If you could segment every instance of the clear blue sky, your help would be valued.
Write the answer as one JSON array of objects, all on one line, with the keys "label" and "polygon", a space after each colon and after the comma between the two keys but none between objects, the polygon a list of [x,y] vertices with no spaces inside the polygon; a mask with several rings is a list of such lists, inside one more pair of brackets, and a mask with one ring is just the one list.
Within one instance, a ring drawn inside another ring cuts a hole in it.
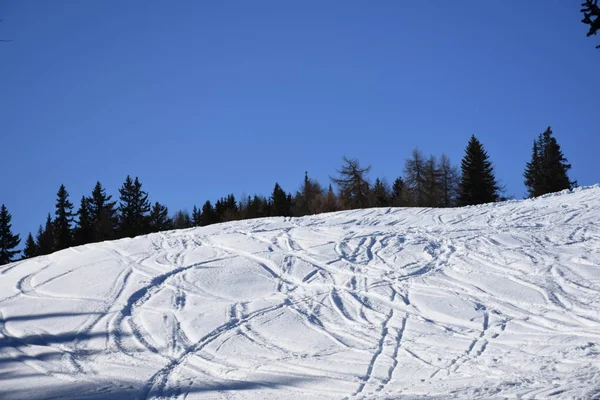
[{"label": "clear blue sky", "polygon": [[24,236],[38,226],[53,209],[58,186],[65,183],[74,204],[100,180],[114,197],[127,174],[139,176],[152,201],[158,200],[174,211],[228,194],[268,194],[277,180],[286,191],[296,191],[305,171],[325,184],[347,154],[373,166],[371,177],[382,176],[391,181],[402,173],[404,160],[417,145],[427,154],[447,153],[458,165],[469,137],[474,133],[483,143],[509,196],[524,197],[522,172],[530,154],[532,139],[550,124],[573,168],[571,174],[582,186],[600,182],[598,106],[600,51],[594,48],[600,38],[586,38],[587,27],[580,22],[580,0],[444,1],[231,1],[0,1],[0,38],[14,41],[0,44],[0,129],[2,137],[0,203],[5,203],[13,215],[13,228]]}]

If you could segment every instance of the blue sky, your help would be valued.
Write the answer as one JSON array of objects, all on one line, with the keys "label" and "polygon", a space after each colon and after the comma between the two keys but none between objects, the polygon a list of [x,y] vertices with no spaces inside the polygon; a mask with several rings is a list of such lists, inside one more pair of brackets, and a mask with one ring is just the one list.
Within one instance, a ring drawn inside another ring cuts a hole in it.
[{"label": "blue sky", "polygon": [[570,175],[582,185],[598,184],[598,106],[600,51],[594,48],[600,38],[586,38],[579,11],[581,0],[436,1],[222,2],[194,1],[7,1],[0,1],[0,38],[14,40],[0,45],[0,127],[2,142],[0,199],[13,215],[13,228],[24,236],[35,229],[54,208],[56,190],[65,183],[74,204],[100,180],[114,197],[127,174],[138,176],[153,200],[163,202],[173,211],[229,194],[268,194],[277,180],[286,191],[295,191],[302,181],[304,172],[326,184],[346,154],[372,166],[371,179],[381,175],[391,181],[402,174],[404,160],[417,145],[427,154],[447,153],[457,165],[471,134],[481,139],[509,196],[524,197],[522,173],[534,138],[550,124],[573,168]]}]

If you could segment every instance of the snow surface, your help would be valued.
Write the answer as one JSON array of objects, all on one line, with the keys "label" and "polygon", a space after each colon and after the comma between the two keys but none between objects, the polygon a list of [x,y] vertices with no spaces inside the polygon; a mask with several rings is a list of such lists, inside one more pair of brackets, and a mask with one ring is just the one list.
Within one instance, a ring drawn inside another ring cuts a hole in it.
[{"label": "snow surface", "polygon": [[168,399],[416,398],[600,398],[600,185],[535,199],[453,209],[373,209],[335,213],[303,218],[271,218],[236,222],[82,246],[0,268],[0,399]]}]

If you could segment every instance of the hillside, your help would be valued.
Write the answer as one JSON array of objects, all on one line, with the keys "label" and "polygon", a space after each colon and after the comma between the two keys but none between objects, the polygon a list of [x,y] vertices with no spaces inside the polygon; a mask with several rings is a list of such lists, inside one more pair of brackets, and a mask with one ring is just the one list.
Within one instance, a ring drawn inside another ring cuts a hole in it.
[{"label": "hillside", "polygon": [[77,247],[46,256],[0,267],[0,399],[182,399],[225,398],[229,399],[322,398],[600,398],[600,185],[536,199],[454,209],[372,209],[334,213],[303,218],[273,218],[235,222]]}]

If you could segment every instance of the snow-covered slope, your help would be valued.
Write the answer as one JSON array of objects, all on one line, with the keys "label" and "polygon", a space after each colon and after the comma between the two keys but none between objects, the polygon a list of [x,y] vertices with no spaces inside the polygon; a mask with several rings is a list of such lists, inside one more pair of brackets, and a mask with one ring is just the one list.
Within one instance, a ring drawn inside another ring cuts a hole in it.
[{"label": "snow-covered slope", "polygon": [[83,246],[3,267],[0,271],[0,399],[67,399],[336,398],[599,398],[600,390],[600,185],[532,200],[453,209],[372,209],[290,219],[278,218],[244,221]]}]

